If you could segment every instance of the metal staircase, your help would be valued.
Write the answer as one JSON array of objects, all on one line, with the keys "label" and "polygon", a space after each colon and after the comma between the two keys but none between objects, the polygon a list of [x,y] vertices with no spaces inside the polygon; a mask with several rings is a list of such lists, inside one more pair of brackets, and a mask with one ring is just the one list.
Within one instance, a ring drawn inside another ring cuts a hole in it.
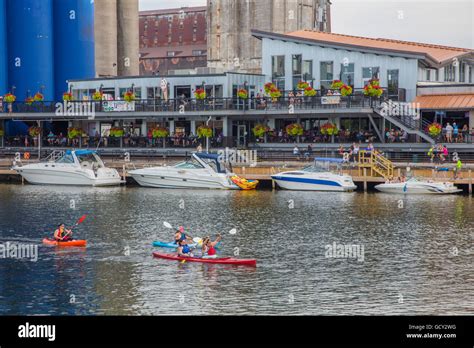
[{"label": "metal staircase", "polygon": [[378,115],[396,126],[401,129],[405,130],[409,134],[413,134],[417,135],[428,142],[432,144],[436,142],[425,130],[428,124],[427,120],[422,120],[420,116],[413,113],[404,113],[402,109],[398,111],[400,112],[394,113],[387,112],[386,105],[396,105],[390,102],[377,107],[373,108],[374,112]]},{"label": "metal staircase", "polygon": [[359,161],[358,165],[359,169],[359,176],[363,176],[364,168],[370,170],[369,175],[373,177],[376,176],[381,176],[387,179],[394,176],[394,167],[393,163],[377,151],[373,151],[361,150],[359,153]]}]

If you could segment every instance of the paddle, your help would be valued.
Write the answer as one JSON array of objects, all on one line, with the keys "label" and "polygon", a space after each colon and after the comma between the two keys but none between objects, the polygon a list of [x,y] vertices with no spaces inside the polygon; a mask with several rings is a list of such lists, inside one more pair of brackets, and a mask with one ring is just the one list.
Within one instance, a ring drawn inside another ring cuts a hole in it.
[{"label": "paddle", "polygon": [[71,227],[69,232],[67,232],[63,238],[69,235],[70,234],[72,234],[72,229],[76,227],[80,224],[86,219],[87,215],[84,215],[80,218],[79,218],[75,225]]}]

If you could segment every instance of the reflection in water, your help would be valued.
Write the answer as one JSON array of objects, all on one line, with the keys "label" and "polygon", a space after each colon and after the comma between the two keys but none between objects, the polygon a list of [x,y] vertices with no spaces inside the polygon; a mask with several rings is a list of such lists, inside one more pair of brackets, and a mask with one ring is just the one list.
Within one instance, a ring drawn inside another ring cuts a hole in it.
[{"label": "reflection in water", "polygon": [[[65,249],[40,246],[38,263],[21,260],[0,260],[0,314],[179,314],[364,314],[472,314],[472,260],[469,255],[472,245],[473,199],[466,196],[395,196],[384,194],[291,192],[287,191],[192,191],[133,188],[84,188],[0,185],[0,242],[38,243],[61,222],[72,223],[81,215],[88,214],[87,220],[76,229],[76,236],[89,240],[88,249]],[[170,241],[174,232],[163,227],[163,221],[182,226],[194,236],[224,234],[222,255],[257,258],[257,268],[206,264],[180,263],[153,259],[151,243],[155,240]],[[364,246],[364,263],[354,259],[325,257],[325,246],[334,243]],[[76,209],[70,209],[71,199],[75,202]],[[237,234],[228,233],[235,227]]]}]

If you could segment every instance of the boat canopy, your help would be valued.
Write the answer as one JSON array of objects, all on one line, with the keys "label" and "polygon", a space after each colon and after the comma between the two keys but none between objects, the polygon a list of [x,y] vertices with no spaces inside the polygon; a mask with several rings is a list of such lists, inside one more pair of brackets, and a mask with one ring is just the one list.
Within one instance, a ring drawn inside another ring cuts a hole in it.
[{"label": "boat canopy", "polygon": [[322,158],[316,157],[315,160],[317,162],[322,162],[339,163],[344,163],[344,159],[340,158]]},{"label": "boat canopy", "polygon": [[219,160],[220,160],[220,155],[216,154],[203,153],[199,152],[200,153],[195,153],[195,156],[202,160],[210,160],[214,162],[218,173],[225,173],[225,170],[221,164]]},{"label": "boat canopy", "polygon": [[66,155],[70,155],[74,152],[76,155],[80,156],[84,156],[89,155],[96,154],[96,151],[88,150],[74,150],[76,151],[67,150],[66,153]]}]

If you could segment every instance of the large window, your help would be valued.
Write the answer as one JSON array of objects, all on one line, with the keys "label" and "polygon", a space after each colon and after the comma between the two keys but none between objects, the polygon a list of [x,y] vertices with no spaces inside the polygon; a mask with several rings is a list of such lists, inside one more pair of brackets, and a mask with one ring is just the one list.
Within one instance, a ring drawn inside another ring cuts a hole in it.
[{"label": "large window", "polygon": [[379,67],[364,67],[362,70],[363,86],[365,87],[371,79],[379,79],[380,69]]},{"label": "large window", "polygon": [[275,85],[281,90],[285,90],[285,56],[272,56],[272,80]]},{"label": "large window", "polygon": [[303,63],[302,71],[303,75],[303,80],[312,84],[313,80],[313,61],[311,60],[304,60]]},{"label": "large window", "polygon": [[464,63],[460,63],[460,69],[459,78],[459,82],[466,82],[466,64]]},{"label": "large window", "polygon": [[354,63],[351,63],[347,64],[341,64],[341,81],[347,85],[354,87]]},{"label": "large window", "polygon": [[320,65],[320,82],[321,88],[329,89],[334,79],[333,70],[334,66],[333,62],[321,62]]},{"label": "large window", "polygon": [[392,99],[398,100],[399,78],[399,70],[389,70],[387,71],[388,91],[388,96],[391,100]]},{"label": "large window", "polygon": [[454,65],[453,64],[449,64],[451,65],[445,66],[444,71],[444,81],[447,82],[455,82],[456,78],[456,74]]},{"label": "large window", "polygon": [[302,55],[292,55],[292,70],[293,84],[293,88],[296,88],[297,83],[303,79],[302,72]]}]

